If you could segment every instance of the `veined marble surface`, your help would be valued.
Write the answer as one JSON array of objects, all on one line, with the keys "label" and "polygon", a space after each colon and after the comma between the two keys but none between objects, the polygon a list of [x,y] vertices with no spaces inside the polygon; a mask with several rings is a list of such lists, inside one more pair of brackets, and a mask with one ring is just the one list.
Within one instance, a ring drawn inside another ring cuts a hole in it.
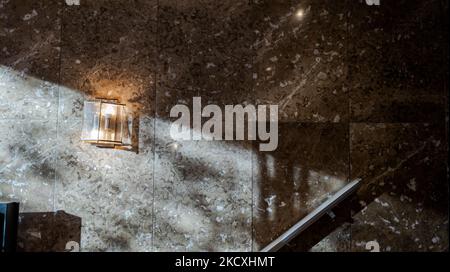
[{"label": "veined marble surface", "polygon": [[[322,221],[316,228],[324,236],[292,242],[288,249],[320,251],[364,251],[367,241],[378,241],[381,251],[448,251],[448,186],[447,182],[448,118],[448,50],[447,1],[384,1],[380,7],[369,6],[362,0],[234,0],[226,1],[204,0],[183,1],[167,0],[82,0],[80,6],[67,6],[64,1],[0,0],[0,126],[0,199],[20,199],[22,212],[48,212],[62,210],[82,218],[81,249],[85,251],[248,251],[259,250],[352,179],[362,178],[362,185],[357,194],[358,200],[339,216],[353,215],[353,221],[333,229],[328,227],[340,220]],[[177,103],[190,105],[193,96],[201,96],[203,104],[278,104],[280,109],[279,146],[274,152],[259,152],[256,142],[173,141],[169,136],[170,108]],[[80,142],[83,100],[96,97],[116,98],[130,106],[136,118],[138,152],[101,149]]]}]

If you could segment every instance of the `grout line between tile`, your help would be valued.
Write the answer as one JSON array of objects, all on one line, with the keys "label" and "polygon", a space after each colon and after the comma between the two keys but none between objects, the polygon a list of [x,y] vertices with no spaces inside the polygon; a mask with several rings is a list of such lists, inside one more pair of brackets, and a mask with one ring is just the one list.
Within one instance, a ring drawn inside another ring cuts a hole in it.
[{"label": "grout line between tile", "polygon": [[[254,172],[254,167],[255,159],[257,159],[256,154],[255,155],[252,149],[253,149],[253,145],[251,142],[251,148],[250,146],[251,154],[251,231],[251,239],[250,252],[254,252],[254,243],[255,238],[254,231],[254,186],[255,181]],[[256,50],[252,44],[251,56],[252,70],[252,75],[250,75],[252,79],[251,90],[252,94],[254,94],[255,86],[255,81],[253,78],[253,73],[257,71],[255,68],[255,59],[254,57],[256,53]],[[251,0],[251,10],[255,9],[255,2]],[[256,98],[253,96],[254,99],[253,104],[256,105]]]},{"label": "grout line between tile", "polygon": [[[348,182],[350,182],[352,177],[352,172],[351,174],[352,169],[351,150],[351,126],[352,122],[351,103],[351,92],[353,87],[349,78],[351,66],[349,63],[349,48],[350,30],[349,26],[350,22],[350,16],[352,16],[351,7],[352,6],[348,4],[350,0],[347,0],[346,3],[347,8],[346,25],[346,39],[345,44],[346,42],[345,55],[345,60],[347,67],[346,83],[348,88],[347,89],[348,104],[347,129],[348,153]],[[348,251],[351,251],[352,245],[352,223],[349,226],[349,240]],[[349,212],[351,218],[351,209]]]},{"label": "grout line between tile", "polygon": [[[154,116],[153,121],[153,170],[152,193],[153,198],[152,203],[152,226],[151,247],[151,251],[155,251],[154,243],[155,223],[155,183],[156,161],[156,129],[157,107],[157,88],[159,77],[159,69],[157,68],[155,73],[154,88],[154,107],[153,112]],[[156,43],[157,59],[160,53],[159,50],[160,50],[159,29],[159,9],[160,5],[159,0],[155,3],[157,4],[156,11]]]},{"label": "grout line between tile", "polygon": [[[62,62],[62,50],[63,30],[63,26],[64,8],[65,7],[61,6],[60,15],[60,24],[59,51],[59,59],[58,64],[59,68],[58,77],[58,94],[57,98],[56,121],[56,141],[60,140],[59,139],[59,113],[61,97],[61,83],[62,66],[61,68]],[[56,152],[54,156],[55,161],[54,162],[54,171],[53,194],[53,211],[56,212],[56,203],[57,185],[56,187],[57,179],[57,157],[59,153],[59,148],[58,148],[54,151]]]}]

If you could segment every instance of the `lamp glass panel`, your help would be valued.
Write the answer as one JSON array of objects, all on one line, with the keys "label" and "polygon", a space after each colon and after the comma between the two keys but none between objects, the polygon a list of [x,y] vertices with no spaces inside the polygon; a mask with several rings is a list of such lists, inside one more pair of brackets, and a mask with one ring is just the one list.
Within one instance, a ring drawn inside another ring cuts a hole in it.
[{"label": "lamp glass panel", "polygon": [[116,122],[115,137],[115,141],[118,142],[122,142],[122,129],[123,131],[122,121],[124,117],[124,106],[122,105],[117,105],[117,113]]},{"label": "lamp glass panel", "polygon": [[85,141],[98,141],[99,134],[100,116],[100,105],[101,105],[100,101],[85,101],[84,104],[83,123],[82,134],[81,139]]},{"label": "lamp glass panel", "polygon": [[122,138],[121,140],[123,145],[131,145],[132,125],[133,125],[132,121],[132,117],[125,106],[123,106],[122,109],[122,118],[121,122],[122,132]]},{"label": "lamp glass panel", "polygon": [[112,142],[116,141],[116,121],[118,117],[118,105],[110,103],[101,103],[101,111],[99,131],[99,141]]}]

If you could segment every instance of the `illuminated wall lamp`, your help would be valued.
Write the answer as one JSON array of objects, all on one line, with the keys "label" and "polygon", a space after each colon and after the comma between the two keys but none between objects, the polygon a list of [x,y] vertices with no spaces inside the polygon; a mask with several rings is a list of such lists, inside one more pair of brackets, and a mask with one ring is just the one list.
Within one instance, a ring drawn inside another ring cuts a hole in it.
[{"label": "illuminated wall lamp", "polygon": [[104,148],[131,149],[132,125],[133,119],[125,104],[121,104],[116,100],[97,99],[84,102],[83,124],[81,140],[96,146]]}]

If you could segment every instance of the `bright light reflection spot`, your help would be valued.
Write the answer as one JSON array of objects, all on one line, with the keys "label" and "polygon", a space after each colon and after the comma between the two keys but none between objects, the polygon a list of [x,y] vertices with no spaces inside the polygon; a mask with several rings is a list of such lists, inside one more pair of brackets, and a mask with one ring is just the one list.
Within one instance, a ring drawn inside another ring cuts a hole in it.
[{"label": "bright light reflection spot", "polygon": [[304,17],[304,11],[303,9],[299,9],[299,11],[298,9],[295,15],[296,18],[300,20],[301,19]]}]

